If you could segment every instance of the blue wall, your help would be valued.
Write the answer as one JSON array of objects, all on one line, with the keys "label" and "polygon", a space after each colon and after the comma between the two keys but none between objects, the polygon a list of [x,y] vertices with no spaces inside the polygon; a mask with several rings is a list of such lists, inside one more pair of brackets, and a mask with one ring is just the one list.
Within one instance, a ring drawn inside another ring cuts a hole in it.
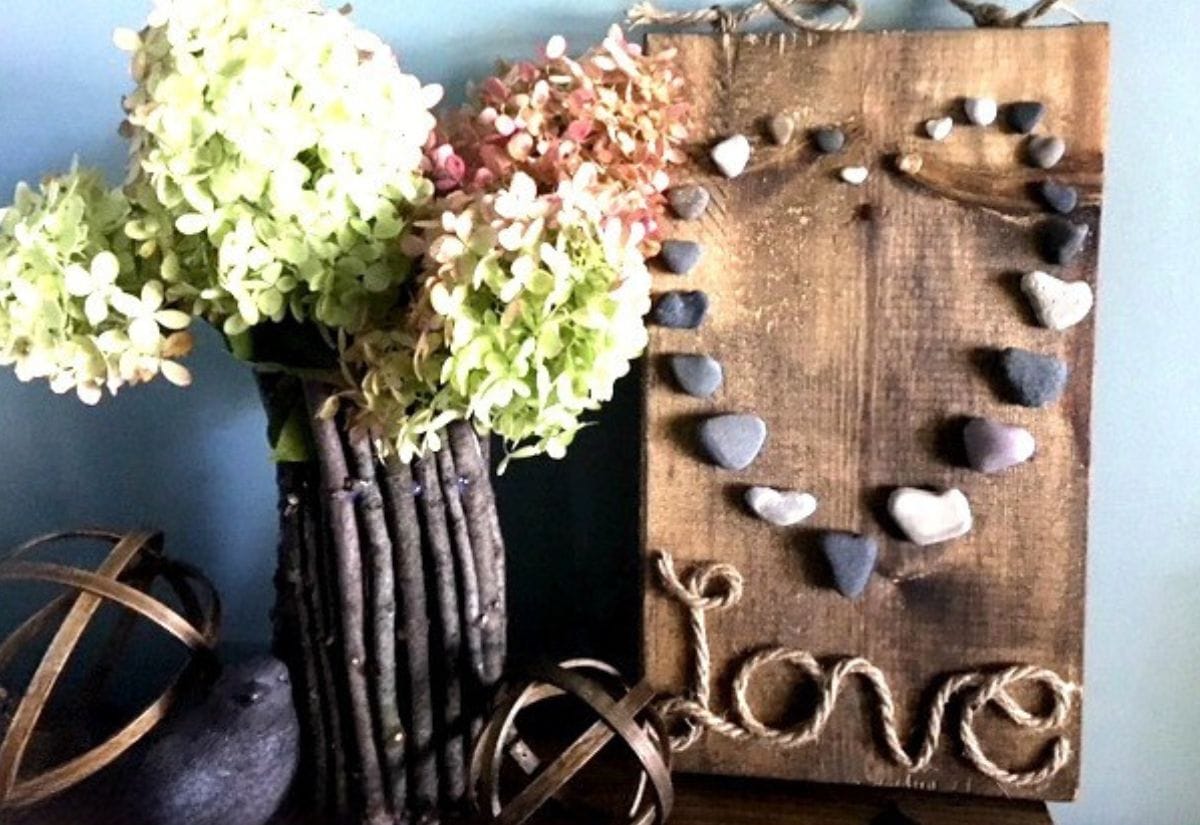
[{"label": "blue wall", "polygon": [[[1083,801],[1057,810],[1058,822],[1092,825],[1200,822],[1200,486],[1193,480],[1200,463],[1200,284],[1200,159],[1199,52],[1200,10],[1192,3],[1091,1],[1077,4],[1092,18],[1111,21],[1114,35],[1113,102],[1095,424],[1093,544],[1091,548]],[[0,548],[42,531],[69,525],[150,523],[166,529],[174,552],[200,565],[215,577],[228,605],[228,639],[257,644],[266,636],[274,537],[274,496],[253,382],[210,334],[193,360],[195,387],[186,393],[161,385],[127,393],[95,410],[0,373]],[[501,491],[510,513],[522,507],[522,518],[509,526],[516,540],[515,575],[538,577],[540,592],[518,604],[516,633],[535,626],[560,628],[553,644],[567,652],[587,648],[617,656],[621,642],[598,617],[629,607],[630,591],[600,591],[588,601],[570,597],[580,575],[597,581],[636,580],[627,551],[636,536],[627,526],[608,530],[636,492],[636,393],[626,386],[604,423],[584,436],[577,455],[565,463],[531,462],[512,470]],[[74,152],[119,174],[123,151],[115,132],[119,97],[130,86],[124,57],[109,44],[113,27],[140,24],[149,4],[141,0],[8,0],[0,21],[0,191],[6,199],[15,183],[66,165]],[[408,68],[454,89],[489,69],[492,55],[529,53],[547,35],[561,31],[578,47],[596,39],[627,5],[621,0],[358,1],[356,18],[394,43]],[[867,24],[875,28],[961,25],[964,21],[941,0],[873,0]]]}]

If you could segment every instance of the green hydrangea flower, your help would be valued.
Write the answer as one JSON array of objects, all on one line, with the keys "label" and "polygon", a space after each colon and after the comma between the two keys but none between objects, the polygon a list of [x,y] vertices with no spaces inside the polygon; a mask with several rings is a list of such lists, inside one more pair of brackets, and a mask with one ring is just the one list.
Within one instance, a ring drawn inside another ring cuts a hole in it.
[{"label": "green hydrangea flower", "polygon": [[164,275],[171,299],[187,301],[232,337],[265,320],[280,321],[287,315],[347,330],[359,329],[371,315],[389,309],[411,266],[398,241],[416,206],[432,198],[433,184],[422,174],[423,149],[436,122],[429,110],[442,91],[401,72],[390,49],[371,33],[355,28],[345,16],[307,0],[160,0],[143,32],[118,31],[115,42],[133,52],[132,71],[138,87],[126,100],[127,132],[132,141],[134,197],[151,217],[132,232],[157,243],[164,254]]},{"label": "green hydrangea flower", "polygon": [[110,189],[96,170],[74,169],[68,174],[47,179],[37,192],[19,183],[12,206],[0,212],[0,365],[13,365],[20,380],[48,379],[55,392],[75,391],[89,405],[99,401],[105,388],[115,394],[122,385],[146,382],[160,373],[180,386],[191,382],[188,370],[170,359],[186,354],[191,349],[190,314],[165,306],[166,284],[147,274],[157,272],[156,251],[126,235],[125,227],[134,214],[132,205],[119,189]]},{"label": "green hydrangea flower", "polygon": [[482,196],[458,193],[447,198],[443,220],[424,228],[427,247],[420,293],[400,329],[374,329],[357,337],[345,355],[349,365],[362,371],[361,391],[354,394],[362,424],[382,434],[405,458],[439,447],[439,431],[452,420],[470,420],[482,431],[498,432],[506,441],[510,459],[540,454],[561,457],[582,425],[581,416],[611,398],[615,381],[627,373],[648,342],[642,318],[649,309],[650,277],[639,249],[640,234],[626,230],[617,218],[605,219],[594,168],[588,167],[552,196],[538,195],[535,181],[519,172],[507,190]]}]

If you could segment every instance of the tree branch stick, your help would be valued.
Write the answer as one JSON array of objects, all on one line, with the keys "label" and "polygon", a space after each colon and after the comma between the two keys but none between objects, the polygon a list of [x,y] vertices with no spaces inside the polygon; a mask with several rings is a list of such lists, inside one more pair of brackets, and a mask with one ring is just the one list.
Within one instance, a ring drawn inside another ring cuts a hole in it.
[{"label": "tree branch stick", "polygon": [[432,568],[441,646],[443,706],[440,732],[443,787],[443,799],[449,804],[457,804],[465,794],[465,759],[462,744],[462,712],[459,670],[461,663],[461,636],[458,616],[457,591],[444,502],[436,469],[430,459],[417,459],[413,466],[416,479],[422,490],[422,509],[425,519],[425,536]]},{"label": "tree branch stick", "polygon": [[502,570],[498,570],[498,561],[503,555],[503,547],[497,549],[489,500],[493,497],[488,470],[483,461],[478,437],[470,425],[462,421],[450,425],[450,442],[456,467],[466,483],[464,501],[471,544],[474,549],[475,565],[483,611],[483,623],[484,687],[489,688],[495,685],[502,675],[506,653],[506,617],[504,613]]},{"label": "tree branch stick", "polygon": [[464,510],[458,474],[451,449],[444,447],[435,456],[448,518],[459,582],[461,614],[471,680],[464,688],[464,714],[468,723],[464,732],[464,745],[468,753],[478,731],[482,726],[485,674],[482,633],[485,618],[482,612],[480,594],[471,541]]},{"label": "tree branch stick", "polygon": [[402,820],[407,809],[407,776],[404,762],[405,734],[400,716],[397,686],[396,625],[396,596],[393,565],[393,550],[384,515],[384,505],[377,477],[377,467],[369,436],[361,432],[349,434],[350,453],[360,493],[357,504],[358,520],[370,572],[369,592],[370,598],[369,623],[376,666],[373,670],[376,703],[384,761],[385,778],[393,812]]},{"label": "tree branch stick", "polygon": [[364,795],[365,821],[371,825],[390,825],[378,752],[376,745],[366,673],[367,661],[364,620],[364,590],[362,560],[352,492],[347,489],[349,478],[344,449],[335,422],[321,417],[319,413],[332,394],[328,387],[305,381],[305,395],[309,408],[313,434],[322,467],[322,479],[337,560],[340,605],[349,694]]},{"label": "tree branch stick", "polygon": [[412,789],[412,812],[417,823],[426,823],[435,819],[438,800],[437,759],[433,744],[434,718],[430,672],[429,619],[420,524],[414,493],[414,483],[411,467],[394,456],[387,459],[384,488],[395,551],[395,573],[401,597],[401,614],[399,628],[402,635],[408,698],[408,761],[411,769]]}]

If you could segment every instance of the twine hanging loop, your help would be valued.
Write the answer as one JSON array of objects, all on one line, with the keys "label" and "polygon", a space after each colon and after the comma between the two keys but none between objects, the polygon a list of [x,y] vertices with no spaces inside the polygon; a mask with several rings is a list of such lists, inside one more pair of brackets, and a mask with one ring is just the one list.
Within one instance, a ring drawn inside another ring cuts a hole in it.
[{"label": "twine hanging loop", "polygon": [[[758,19],[773,15],[790,27],[800,32],[824,32],[852,30],[858,27],[864,16],[859,0],[760,0],[741,7],[714,6],[689,12],[671,12],[660,9],[650,0],[646,0],[631,8],[626,18],[632,27],[647,26],[662,26],[683,28],[708,24],[724,35],[733,34]],[[803,15],[796,9],[801,6],[822,9],[837,7],[845,11],[845,18],[833,21],[820,21]]]},{"label": "twine hanging loop", "polygon": [[1017,28],[1026,26],[1039,20],[1057,9],[1068,12],[1079,21],[1083,20],[1081,16],[1069,8],[1063,0],[1039,0],[1024,10],[1013,12],[998,4],[976,0],[948,0],[951,4],[971,17],[976,26],[983,28]]}]

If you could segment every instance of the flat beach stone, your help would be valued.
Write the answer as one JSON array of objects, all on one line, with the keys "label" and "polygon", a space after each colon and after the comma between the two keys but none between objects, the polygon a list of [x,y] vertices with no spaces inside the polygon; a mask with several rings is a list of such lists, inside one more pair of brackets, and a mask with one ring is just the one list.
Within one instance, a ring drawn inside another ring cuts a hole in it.
[{"label": "flat beach stone", "polygon": [[849,532],[826,532],[820,538],[820,547],[830,567],[836,587],[846,598],[857,599],[863,594],[875,568],[878,557],[878,546],[875,540],[869,537]]},{"label": "flat beach stone", "polygon": [[1038,229],[1038,242],[1041,253],[1047,262],[1060,266],[1070,264],[1084,249],[1089,233],[1089,227],[1084,224],[1079,224],[1058,216],[1044,220]]},{"label": "flat beach stone", "polygon": [[1073,327],[1087,317],[1094,305],[1094,294],[1090,285],[1084,281],[1067,282],[1041,271],[1034,271],[1023,276],[1021,283],[1022,290],[1028,298],[1040,323],[1047,328],[1060,331]]},{"label": "flat beach stone", "polygon": [[953,131],[954,125],[953,119],[949,117],[944,117],[927,120],[925,124],[925,130],[928,137],[935,141],[943,141],[947,139]]},{"label": "flat beach stone", "polygon": [[669,364],[672,375],[679,388],[689,395],[699,398],[710,398],[719,390],[723,383],[723,369],[720,363],[709,356],[700,354],[677,354],[670,357]]},{"label": "flat beach stone", "polygon": [[840,172],[840,177],[845,183],[856,186],[859,186],[866,182],[869,176],[869,171],[866,167],[860,166],[844,167]]},{"label": "flat beach stone", "polygon": [[845,133],[841,129],[834,127],[817,128],[813,133],[813,143],[822,154],[836,154],[844,148],[847,142]]},{"label": "flat beach stone", "polygon": [[1071,213],[1076,209],[1079,199],[1079,192],[1073,187],[1050,180],[1044,180],[1037,184],[1037,193],[1042,202],[1053,211],[1065,215]]},{"label": "flat beach stone", "polygon": [[695,241],[685,240],[665,240],[662,245],[660,256],[661,261],[669,272],[679,275],[686,275],[697,266],[702,256],[703,251],[701,245]]},{"label": "flat beach stone", "polygon": [[671,188],[667,194],[668,200],[673,211],[677,217],[683,220],[697,220],[703,216],[708,209],[711,199],[710,193],[705,187],[695,184],[689,184]]},{"label": "flat beach stone", "polygon": [[964,114],[969,122],[978,126],[989,126],[996,122],[998,114],[998,106],[995,98],[985,97],[969,98],[963,101]]},{"label": "flat beach stone", "polygon": [[768,133],[773,143],[779,146],[784,146],[790,143],[793,138],[796,128],[795,121],[789,116],[785,114],[776,114],[768,121]]},{"label": "flat beach stone", "polygon": [[746,170],[751,154],[751,147],[748,139],[743,135],[739,134],[731,137],[717,144],[711,151],[711,158],[722,174],[731,179],[739,176]]},{"label": "flat beach stone", "polygon": [[1069,368],[1065,362],[1056,357],[1010,347],[1000,353],[1000,370],[1005,382],[1006,396],[1014,403],[1033,408],[1043,407],[1058,400],[1064,392],[1069,376]]},{"label": "flat beach stone", "polygon": [[1005,115],[1006,122],[1013,131],[1022,134],[1030,134],[1044,118],[1046,109],[1043,103],[1035,101],[1021,101],[1009,104],[1006,108]]},{"label": "flat beach stone", "polygon": [[966,535],[973,527],[973,518],[967,497],[960,490],[952,489],[940,493],[909,487],[900,487],[889,496],[888,507],[889,513],[910,541],[920,546],[926,546],[951,540]]},{"label": "flat beach stone", "polygon": [[1054,136],[1034,136],[1029,139],[1026,149],[1026,156],[1028,161],[1032,166],[1043,169],[1050,169],[1057,165],[1065,155],[1067,146],[1061,138]]},{"label": "flat beach stone", "polygon": [[754,486],[747,489],[744,496],[747,506],[762,520],[779,527],[789,527],[804,521],[816,511],[818,503],[815,497],[808,493],[789,490],[778,490],[774,488],[761,486]]},{"label": "flat beach stone", "polygon": [[984,418],[972,418],[963,428],[963,438],[968,464],[976,471],[988,474],[998,473],[1028,461],[1036,452],[1036,442],[1029,430]]},{"label": "flat beach stone", "polygon": [[699,429],[699,441],[705,452],[715,465],[730,470],[742,470],[750,466],[758,456],[766,440],[767,430],[765,422],[759,416],[748,414],[729,414],[711,417],[701,423]]},{"label": "flat beach stone", "polygon": [[699,327],[706,317],[709,305],[708,296],[702,291],[671,291],[664,294],[656,301],[650,319],[657,325],[669,328],[686,329],[694,329]]}]

